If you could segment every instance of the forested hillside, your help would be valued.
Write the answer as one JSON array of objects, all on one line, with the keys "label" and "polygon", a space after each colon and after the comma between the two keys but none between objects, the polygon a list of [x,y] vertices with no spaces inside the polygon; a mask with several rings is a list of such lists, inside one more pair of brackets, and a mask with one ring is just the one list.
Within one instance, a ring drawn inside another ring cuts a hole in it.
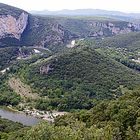
[{"label": "forested hillside", "polygon": [[140,33],[138,32],[134,32],[136,33],[130,33],[126,35],[120,35],[112,37],[108,37],[101,39],[96,40],[90,39],[88,39],[77,41],[77,46],[89,46],[93,48],[97,51],[103,55],[104,55],[116,60],[117,61],[128,67],[138,71],[140,70],[140,65],[138,59],[139,61],[140,44],[139,46],[140,40]]},{"label": "forested hillside", "polygon": [[90,110],[89,111],[83,110],[62,117],[58,117],[55,121],[54,124],[49,124],[45,122],[42,122],[41,124],[34,126],[31,128],[21,129],[16,132],[4,134],[2,129],[1,137],[5,140],[40,140],[80,140],[98,140],[96,139],[104,140],[139,140],[140,138],[140,125],[139,102],[140,104],[139,98],[140,94],[138,88],[136,91],[130,92],[125,95],[124,95],[117,100],[108,101],[104,101],[100,103]]},{"label": "forested hillside", "polygon": [[4,69],[4,68],[8,67],[9,63],[11,63],[14,59],[15,61],[18,55],[18,48],[16,47],[12,47],[14,48],[0,48],[0,70]]},{"label": "forested hillside", "polygon": [[22,80],[28,84],[36,92],[43,98],[48,97],[49,99],[39,100],[36,105],[37,108],[45,110],[52,108],[56,108],[60,110],[81,109],[88,109],[92,107],[96,104],[96,100],[107,99],[115,99],[122,95],[124,88],[132,89],[140,84],[140,76],[134,71],[113,60],[108,57],[103,56],[97,52],[92,49],[88,48],[79,48],[71,50],[66,53],[62,53],[57,56],[52,57],[52,59],[48,60],[39,61],[39,63],[32,64],[23,69],[21,69],[18,73]]}]

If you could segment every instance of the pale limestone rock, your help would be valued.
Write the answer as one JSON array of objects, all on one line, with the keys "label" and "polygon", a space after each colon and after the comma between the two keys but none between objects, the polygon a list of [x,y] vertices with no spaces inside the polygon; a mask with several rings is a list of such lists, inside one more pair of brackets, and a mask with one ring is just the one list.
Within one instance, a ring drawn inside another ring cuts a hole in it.
[{"label": "pale limestone rock", "polygon": [[17,39],[20,39],[21,35],[25,29],[27,25],[28,19],[28,14],[23,12],[19,17],[17,20],[15,17],[14,17],[10,15],[4,16],[0,16],[0,38],[3,38],[8,36],[9,37],[13,37]]},{"label": "pale limestone rock", "polygon": [[120,34],[124,34],[132,32],[129,28],[126,28],[122,30],[121,29]]},{"label": "pale limestone rock", "polygon": [[103,36],[104,35],[103,31],[99,31],[98,34],[98,35]]},{"label": "pale limestone rock", "polygon": [[112,23],[108,23],[109,28],[110,27],[113,27],[115,25]]},{"label": "pale limestone rock", "polygon": [[113,27],[111,30],[113,34],[119,34],[120,32],[120,28],[116,27]]},{"label": "pale limestone rock", "polygon": [[54,69],[50,68],[50,64],[46,65],[48,66],[41,66],[40,69],[40,74],[48,74],[49,71]]}]

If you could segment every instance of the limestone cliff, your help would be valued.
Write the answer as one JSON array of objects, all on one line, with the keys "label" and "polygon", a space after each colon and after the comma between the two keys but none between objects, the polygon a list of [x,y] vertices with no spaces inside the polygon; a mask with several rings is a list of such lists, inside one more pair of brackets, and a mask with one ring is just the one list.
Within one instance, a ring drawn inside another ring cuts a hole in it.
[{"label": "limestone cliff", "polygon": [[[137,24],[126,22],[121,22],[120,20],[120,23],[110,22],[105,23],[92,21],[91,22],[87,22],[88,26],[92,29],[94,29],[87,35],[90,37],[105,36],[103,35],[107,36],[116,35],[122,34],[126,34],[134,31],[139,31],[140,29],[140,28],[139,24]],[[97,30],[94,30],[95,29]]]},{"label": "limestone cliff", "polygon": [[10,15],[0,15],[0,40],[1,38],[10,37],[15,38],[19,40],[21,36],[27,25],[28,21],[28,14],[23,12],[22,12],[18,19],[17,19],[14,17]]},{"label": "limestone cliff", "polygon": [[58,23],[59,23],[68,30],[75,34],[79,36],[79,38],[96,37],[105,37],[112,36],[116,35],[129,33],[131,32],[140,31],[140,24],[138,23],[133,23],[126,21],[117,20],[109,19],[107,18],[103,20],[98,18],[97,19],[93,17],[93,19],[89,18],[84,19],[80,18],[61,18],[57,19]]}]

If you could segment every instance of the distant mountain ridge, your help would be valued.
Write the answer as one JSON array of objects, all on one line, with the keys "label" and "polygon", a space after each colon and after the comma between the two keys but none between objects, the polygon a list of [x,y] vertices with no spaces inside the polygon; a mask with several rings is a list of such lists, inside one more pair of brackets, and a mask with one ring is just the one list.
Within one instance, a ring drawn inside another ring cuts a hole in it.
[{"label": "distant mountain ridge", "polygon": [[116,16],[127,17],[136,18],[140,18],[140,13],[126,13],[118,11],[111,11],[96,9],[79,9],[73,10],[63,9],[65,10],[55,11],[44,10],[42,11],[31,11],[29,12],[33,14],[46,15],[62,15],[77,16]]}]

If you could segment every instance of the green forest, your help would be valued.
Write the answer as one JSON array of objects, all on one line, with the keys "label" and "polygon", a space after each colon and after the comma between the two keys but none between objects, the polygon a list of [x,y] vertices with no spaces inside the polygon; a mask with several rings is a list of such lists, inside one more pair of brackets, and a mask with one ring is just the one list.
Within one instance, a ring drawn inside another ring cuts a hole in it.
[{"label": "green forest", "polygon": [[[24,127],[20,125],[16,124],[17,125],[11,126],[10,122],[3,120],[0,121],[3,122],[3,130],[2,127],[2,123],[1,126],[0,133],[1,139],[6,140],[82,140],[115,140],[139,140],[140,138],[140,112],[139,108],[140,104],[140,94],[139,89],[135,89],[134,91],[126,93],[126,94],[120,97],[116,100],[106,101],[102,101],[95,106],[89,110],[80,110],[61,117],[56,118],[54,123],[52,124],[46,123],[48,122],[43,122],[35,126],[31,127]],[[19,129],[17,131],[17,128],[21,128]],[[14,132],[13,129],[12,127],[14,127]]]},{"label": "green forest", "polygon": [[[117,20],[125,18],[119,16],[115,18],[109,17],[103,17],[61,16],[49,16],[33,15],[23,10],[0,3],[0,21],[9,17],[14,20],[12,23],[19,27],[18,32],[4,32],[0,38],[0,111],[15,112],[28,117],[37,119],[38,123],[33,123],[33,125],[27,126],[20,123],[5,119],[7,117],[0,116],[0,140],[140,140],[140,25],[137,23],[132,23],[128,20]],[[27,15],[26,28],[22,30],[23,23]],[[130,20],[134,22],[135,18]]]},{"label": "green forest", "polygon": [[[31,127],[27,127],[1,118],[0,132],[0,136],[2,140],[55,140],[95,140],[140,140],[140,109],[139,100],[140,94],[139,90],[140,80],[138,69],[132,68],[116,60],[118,56],[122,59],[130,60],[130,56],[136,58],[139,56],[132,52],[122,49],[112,48],[112,47],[104,49],[102,47],[96,48],[87,45],[85,41],[79,43],[85,43],[85,47],[83,46],[70,49],[57,53],[51,56],[50,54],[39,55],[34,56],[27,61],[23,60],[13,61],[13,63],[7,63],[4,67],[8,64],[10,69],[6,74],[0,74],[0,105],[4,106],[11,105],[15,108],[19,109],[19,104],[24,103],[22,97],[9,87],[7,80],[14,76],[19,77],[22,81],[30,86],[33,92],[38,93],[40,98],[32,101],[30,100],[27,102],[31,102],[30,107],[40,110],[51,110],[66,111],[70,113],[56,118],[52,124],[45,121]],[[6,60],[8,56],[3,53],[3,57],[0,59]],[[121,55],[118,55],[121,50]]]},{"label": "green forest", "polygon": [[[34,92],[37,92],[41,98],[37,101],[35,105],[37,109],[47,110],[52,108],[53,109],[63,110],[67,111],[73,109],[89,109],[95,105],[98,100],[109,99],[115,99],[122,95],[122,92],[124,88],[132,89],[140,84],[140,76],[136,72],[117,62],[113,60],[111,60],[107,57],[102,55],[90,48],[79,48],[71,50],[66,53],[59,54],[58,57],[55,57],[48,61],[47,62],[43,61],[39,63],[25,66],[20,70],[18,72],[19,77],[26,83],[31,86]],[[49,65],[49,71],[47,74],[44,70],[43,74],[40,70],[43,66],[46,70]]]}]

